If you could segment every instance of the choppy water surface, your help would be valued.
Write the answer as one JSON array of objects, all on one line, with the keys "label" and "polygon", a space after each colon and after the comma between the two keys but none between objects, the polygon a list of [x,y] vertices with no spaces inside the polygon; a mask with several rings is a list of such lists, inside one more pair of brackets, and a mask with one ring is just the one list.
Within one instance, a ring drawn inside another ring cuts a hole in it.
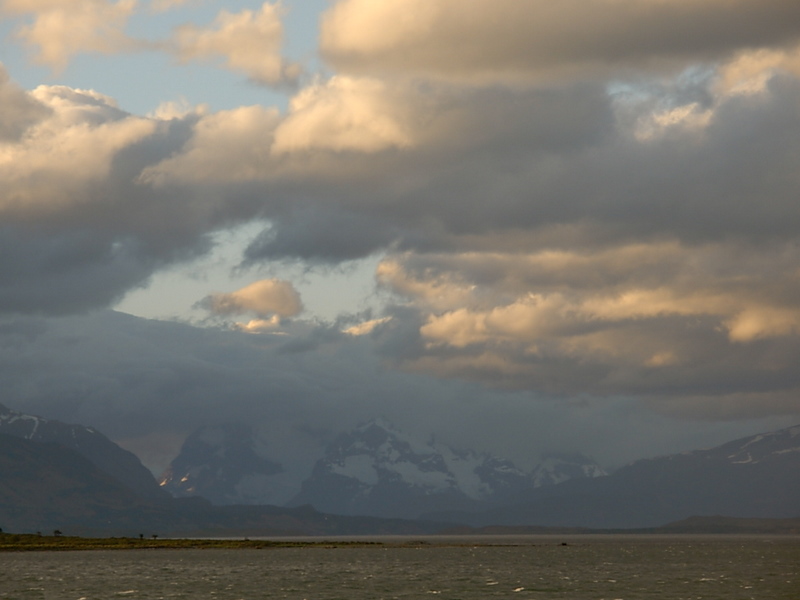
[{"label": "choppy water surface", "polygon": [[435,598],[450,599],[519,598],[591,600],[639,600],[655,598],[673,600],[800,600],[800,538],[672,538],[595,536],[591,538],[516,538],[513,545],[424,545],[322,548],[318,547],[255,550],[154,550],[8,553],[0,555],[0,600],[99,600],[120,598],[143,599],[251,599],[282,598],[315,600],[354,599]]}]

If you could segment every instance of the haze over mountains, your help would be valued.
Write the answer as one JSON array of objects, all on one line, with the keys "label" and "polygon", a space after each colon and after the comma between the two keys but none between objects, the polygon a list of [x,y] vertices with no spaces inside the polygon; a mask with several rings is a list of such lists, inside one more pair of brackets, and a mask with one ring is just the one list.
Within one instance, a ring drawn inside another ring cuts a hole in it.
[{"label": "haze over mountains", "polygon": [[800,517],[800,426],[737,440],[715,448],[637,461],[608,475],[587,457],[550,457],[529,473],[506,460],[468,450],[457,451],[435,440],[417,440],[379,419],[336,437],[297,489],[278,485],[273,497],[285,496],[284,507],[256,503],[269,492],[272,479],[284,486],[289,480],[279,464],[268,459],[265,443],[242,424],[204,428],[189,437],[159,486],[137,458],[92,429],[22,414],[0,406],[0,525],[6,530],[47,530],[51,527],[105,533],[126,533],[157,528],[160,532],[275,533],[416,533],[436,531],[448,524],[614,528],[654,527],[696,515],[787,519]]},{"label": "haze over mountains", "polygon": [[592,477],[605,474],[600,466],[584,456],[561,457],[550,456],[531,471],[523,471],[509,460],[470,450],[457,450],[432,439],[424,440],[401,431],[383,419],[374,419],[338,436],[329,443],[310,473],[290,473],[270,457],[269,445],[243,423],[201,428],[188,438],[181,451],[162,478],[163,487],[176,497],[202,496],[218,504],[283,504],[293,506],[309,504],[323,511],[337,514],[413,518],[430,511],[459,509],[473,510],[506,504],[524,497],[527,490],[577,477]]},{"label": "haze over mountains", "polygon": [[540,465],[530,472],[523,471],[509,460],[470,450],[456,450],[434,440],[423,441],[408,435],[379,419],[361,425],[353,431],[340,434],[326,449],[325,456],[316,462],[311,476],[303,481],[301,491],[290,501],[290,505],[311,504],[327,512],[413,518],[445,506],[476,510],[490,506],[499,506],[520,498],[533,488],[553,482],[560,478],[596,476],[603,474],[602,469],[588,458],[579,459],[580,464],[573,464],[563,460]]},{"label": "haze over mountains", "polygon": [[524,503],[480,513],[442,513],[425,515],[430,518],[440,518],[479,525],[499,524],[512,525],[535,524],[552,526],[577,525],[598,528],[631,528],[652,527],[698,515],[709,516],[713,515],[766,518],[795,518],[800,516],[800,425],[790,428],[736,440],[714,448],[637,461],[618,470],[609,476],[590,480],[573,479],[559,485],[534,489]]}]

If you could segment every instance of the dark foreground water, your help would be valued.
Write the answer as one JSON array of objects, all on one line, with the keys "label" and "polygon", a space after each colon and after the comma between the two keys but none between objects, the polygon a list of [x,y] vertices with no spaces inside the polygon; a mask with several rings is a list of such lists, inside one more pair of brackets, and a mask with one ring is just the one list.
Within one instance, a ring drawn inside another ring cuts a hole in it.
[{"label": "dark foreground water", "polygon": [[514,545],[482,545],[503,542],[497,538],[459,546],[417,545],[382,547],[297,548],[253,550],[154,550],[8,553],[0,554],[0,600],[93,600],[116,599],[197,599],[246,600],[276,598],[319,600],[440,598],[449,599],[517,598],[595,600],[644,600],[648,599],[683,600],[800,600],[800,538],[654,537],[594,536],[549,538],[539,537],[505,539]]}]

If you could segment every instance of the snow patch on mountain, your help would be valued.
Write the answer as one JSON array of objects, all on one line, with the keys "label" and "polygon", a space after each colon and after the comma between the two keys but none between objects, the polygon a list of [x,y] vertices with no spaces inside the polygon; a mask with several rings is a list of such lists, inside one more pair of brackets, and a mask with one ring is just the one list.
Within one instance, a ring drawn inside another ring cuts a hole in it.
[{"label": "snow patch on mountain", "polygon": [[439,448],[447,470],[453,475],[455,486],[469,497],[475,499],[481,499],[491,495],[492,491],[490,484],[480,478],[479,471],[481,466],[493,459],[487,455],[481,457],[473,453],[457,453],[448,447],[440,445]]},{"label": "snow patch on mountain", "polygon": [[372,458],[366,455],[359,455],[344,458],[342,462],[331,464],[330,469],[332,473],[352,478],[367,485],[374,485],[378,483],[379,478]]},{"label": "snow patch on mountain", "polygon": [[481,456],[471,452],[458,452],[445,445],[411,436],[394,427],[383,419],[375,419],[338,438],[329,448],[323,463],[329,473],[349,478],[367,486],[375,486],[385,479],[402,482],[407,485],[424,489],[428,493],[440,493],[450,490],[457,490],[474,499],[481,499],[491,494],[490,486],[477,474],[476,469],[492,458],[487,455]]}]

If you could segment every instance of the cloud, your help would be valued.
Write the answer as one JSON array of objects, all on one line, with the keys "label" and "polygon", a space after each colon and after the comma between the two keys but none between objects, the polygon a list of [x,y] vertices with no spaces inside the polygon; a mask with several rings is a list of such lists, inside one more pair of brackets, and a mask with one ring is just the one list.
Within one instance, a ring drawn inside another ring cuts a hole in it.
[{"label": "cloud", "polygon": [[[201,306],[216,315],[225,316],[236,316],[246,314],[253,314],[259,317],[270,317],[274,315],[281,317],[293,317],[302,312],[303,308],[299,294],[290,282],[276,279],[268,279],[255,282],[243,288],[231,293],[215,293],[201,301]],[[263,328],[263,323],[259,322],[258,326]]]},{"label": "cloud", "polygon": [[[90,187],[104,183],[109,178],[115,154],[155,134],[157,127],[156,122],[123,113],[112,99],[90,90],[75,90],[62,86],[41,86],[28,96],[28,103],[49,110],[47,116],[28,128],[26,136],[17,143],[7,145],[0,159],[0,179],[3,183],[4,193],[0,201],[0,213],[51,212],[84,202]],[[1,113],[7,114],[4,106]]]},{"label": "cloud", "polygon": [[271,150],[274,131],[280,121],[277,109],[258,106],[247,106],[203,115],[192,125],[191,138],[180,151],[159,162],[146,166],[139,177],[141,183],[155,185],[208,183],[212,182],[234,184],[254,179],[262,179],[265,171],[268,167],[267,160]]},{"label": "cloud", "polygon": [[121,110],[113,99],[92,90],[79,90],[62,86],[41,86],[31,92],[21,91],[6,80],[0,87],[0,94],[9,101],[0,105],[0,118],[5,136],[0,142],[0,244],[5,250],[0,276],[0,311],[60,314],[113,304],[128,290],[145,284],[153,272],[167,264],[192,258],[209,250],[211,231],[235,218],[238,210],[219,198],[202,203],[196,194],[181,189],[158,190],[138,182],[144,167],[165,159],[185,145],[193,123],[202,118],[194,111],[177,118],[138,117]]},{"label": "cloud", "polygon": [[[418,322],[416,337],[388,326],[378,330],[388,355],[409,369],[445,377],[459,377],[511,389],[530,389],[561,396],[629,396],[649,398],[654,407],[660,397],[668,407],[675,398],[692,395],[697,413],[729,396],[761,395],[758,409],[743,402],[728,407],[728,416],[800,411],[800,381],[795,377],[800,311],[794,299],[799,291],[798,266],[800,259],[793,241],[780,247],[724,242],[689,245],[671,242],[611,246],[601,250],[544,250],[532,253],[479,252],[436,254],[407,253],[390,256],[377,268],[381,283],[404,299]],[[767,389],[781,399],[769,402]],[[400,345],[394,340],[406,336]]]},{"label": "cloud", "polygon": [[[83,53],[113,54],[146,50],[160,50],[171,52],[182,62],[223,60],[226,68],[243,73],[253,80],[264,84],[280,86],[294,86],[303,72],[302,67],[281,57],[283,37],[282,18],[285,12],[281,4],[265,2],[259,10],[244,10],[236,14],[222,10],[212,25],[206,28],[188,24],[176,27],[170,40],[148,41],[131,37],[126,32],[127,24],[140,8],[136,0],[0,0],[0,11],[13,16],[31,16],[32,22],[16,27],[16,37],[26,45],[36,49],[35,60],[58,72],[63,71],[74,56]],[[187,0],[152,0],[150,7],[151,13],[160,13],[185,5]]]},{"label": "cloud", "polygon": [[0,269],[0,313],[66,314],[84,311],[88,307],[108,306],[119,300],[131,288],[145,283],[158,264],[157,259],[142,252],[132,240],[120,241],[109,235],[97,235],[76,231],[54,231],[48,228],[2,225],[0,229],[0,249],[3,259]]},{"label": "cloud", "polygon": [[[420,219],[430,225],[452,216],[451,206],[462,193],[478,198],[497,180],[490,175],[500,168],[501,178],[512,175],[531,156],[572,151],[597,143],[614,126],[610,100],[601,86],[587,86],[566,90],[538,90],[519,93],[503,89],[474,93],[446,88],[382,83],[370,80],[335,78],[300,91],[286,116],[260,107],[249,107],[207,115],[194,126],[192,139],[180,152],[144,170],[142,180],[157,185],[237,184],[245,181],[268,190],[263,203],[279,210],[269,212],[279,238],[283,227],[301,237],[292,246],[302,258],[312,255],[297,246],[314,243],[315,236],[304,234],[292,224],[310,223],[330,218],[370,225],[351,235],[351,228],[328,227],[324,236],[327,240],[338,235],[343,246],[358,246],[368,254],[376,250],[375,242],[359,243],[359,236],[378,237],[390,245],[402,230],[419,229],[408,235],[425,237]],[[459,219],[475,214],[472,209],[456,212]],[[431,192],[439,196],[434,203],[428,200]]]},{"label": "cloud", "polygon": [[303,90],[292,99],[289,117],[283,121],[275,134],[275,141],[272,151],[277,155],[307,150],[321,150],[370,152],[392,148],[404,148],[412,143],[404,125],[403,104],[396,95],[397,90],[391,90],[380,81],[376,80],[335,77],[323,84],[317,84]]},{"label": "cloud", "polygon": [[392,224],[355,212],[344,210],[332,210],[317,206],[303,206],[299,201],[284,213],[274,214],[270,220],[270,225],[245,248],[243,264],[251,266],[273,259],[279,260],[298,259],[320,264],[337,264],[345,261],[358,259],[379,251],[402,233],[394,229]]},{"label": "cloud", "polygon": [[326,82],[313,84],[299,91],[292,100],[288,114],[282,116],[277,109],[260,106],[242,107],[206,115],[194,126],[192,139],[181,152],[144,170],[142,180],[159,185],[174,182],[190,185],[201,182],[225,182],[260,181],[262,185],[289,184],[312,177],[309,187],[329,174],[345,183],[346,172],[359,172],[372,167],[351,155],[402,149],[412,145],[421,128],[414,112],[426,99],[406,88],[394,88],[377,81],[334,78]]},{"label": "cloud", "polygon": [[28,128],[45,118],[49,114],[46,106],[39,102],[10,80],[4,66],[0,62],[0,104],[3,108],[0,112],[0,143],[17,141]]},{"label": "cloud", "polygon": [[227,68],[244,73],[253,80],[272,85],[296,82],[301,73],[301,66],[286,61],[281,55],[283,36],[282,18],[284,11],[280,3],[271,4],[266,1],[258,11],[246,10],[235,14],[222,10],[211,27],[203,28],[188,24],[178,27],[174,33],[174,42],[178,58],[183,62],[223,58]]},{"label": "cloud", "polygon": [[136,9],[136,0],[118,0],[114,2],[107,0],[4,0],[0,6],[8,14],[33,14],[33,24],[18,27],[17,34],[27,45],[37,47],[36,61],[58,71],[63,70],[74,55],[84,52],[109,54],[132,49],[137,44],[124,33],[125,25]]},{"label": "cloud", "polygon": [[322,18],[321,53],[335,68],[348,73],[406,75],[473,83],[498,82],[531,82],[581,77],[611,77],[646,71],[679,70],[693,62],[725,59],[743,48],[779,49],[798,42],[800,9],[792,0],[724,0],[659,2],[647,0],[566,0],[555,3],[543,0],[520,3],[513,0],[448,0],[441,2],[390,0],[378,3],[371,0],[339,0]]},{"label": "cloud", "polygon": [[722,65],[720,69],[720,87],[727,91],[737,91],[741,93],[756,93],[763,90],[772,75],[776,72],[781,71],[790,72],[796,76],[800,75],[800,44],[779,49],[770,49],[744,50],[738,53],[730,60]]},{"label": "cloud", "polygon": [[381,318],[368,320],[349,327],[343,331],[349,335],[356,336],[369,335],[377,328],[391,320],[391,317],[385,317]]}]

